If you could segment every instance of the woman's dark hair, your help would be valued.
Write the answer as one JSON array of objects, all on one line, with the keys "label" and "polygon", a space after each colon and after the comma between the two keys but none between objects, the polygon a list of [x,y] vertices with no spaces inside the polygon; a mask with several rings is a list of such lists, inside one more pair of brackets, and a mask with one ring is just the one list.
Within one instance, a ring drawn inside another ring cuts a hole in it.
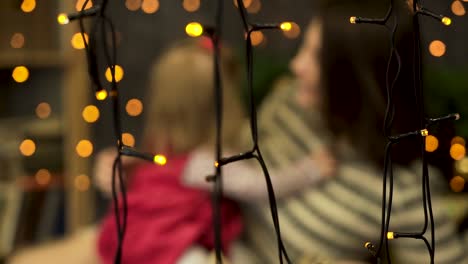
[{"label": "woman's dark hair", "polygon": [[[382,26],[366,24],[351,24],[348,19],[352,16],[371,17],[377,18],[384,16],[388,7],[389,1],[350,0],[335,0],[323,5],[321,15],[323,35],[321,64],[322,74],[321,78],[324,98],[324,111],[329,128],[336,138],[344,138],[365,158],[372,161],[378,166],[382,166],[385,142],[383,131],[384,116],[387,102],[386,89],[386,78],[387,64],[390,52],[390,36],[387,29]],[[411,14],[407,4],[400,0],[395,2],[395,11],[398,16],[399,25],[396,37],[396,46],[401,56],[402,65],[400,75],[393,92],[395,107],[395,115],[392,134],[401,133],[417,130],[418,124],[416,99],[413,87],[413,36],[411,26]],[[417,140],[408,140],[395,147],[393,153],[394,162],[405,165],[415,159],[420,151]],[[395,75],[397,62],[393,60],[390,72],[390,81]]]}]

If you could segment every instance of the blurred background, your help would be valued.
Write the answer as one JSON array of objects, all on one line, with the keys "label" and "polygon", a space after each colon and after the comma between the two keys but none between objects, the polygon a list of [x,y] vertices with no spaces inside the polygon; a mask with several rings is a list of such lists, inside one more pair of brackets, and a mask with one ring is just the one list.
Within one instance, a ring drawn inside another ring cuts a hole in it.
[{"label": "blurred background", "polygon": [[[0,119],[0,257],[6,255],[15,248],[44,242],[74,231],[83,226],[98,221],[109,203],[93,187],[91,168],[96,153],[114,143],[109,100],[99,101],[95,99],[86,70],[84,44],[76,23],[61,27],[57,22],[57,14],[74,12],[83,5],[84,0],[41,0],[1,0],[0,5]],[[446,186],[454,192],[464,192],[468,171],[468,160],[465,156],[465,140],[468,136],[468,16],[466,12],[468,1],[428,1],[426,7],[452,17],[452,25],[448,28],[430,19],[423,19],[422,26],[426,99],[428,115],[437,116],[453,112],[461,112],[462,119],[453,126],[446,126],[427,138],[427,150],[432,163],[440,167],[444,172]],[[109,15],[115,23],[118,37],[118,64],[121,68],[119,86],[121,97],[124,138],[125,144],[138,146],[145,114],[146,90],[149,68],[157,56],[174,41],[186,38],[185,27],[189,22],[197,21],[203,24],[214,24],[214,1],[200,0],[121,0],[112,2]],[[307,0],[244,0],[249,12],[259,21],[295,21],[290,32],[269,32],[254,34],[252,42],[256,46],[255,61],[255,90],[259,104],[276,78],[288,72],[288,61],[293,57],[301,39],[301,34],[314,14],[315,1]],[[235,50],[241,62],[244,54],[244,34],[233,0],[226,0],[225,42]],[[104,78],[106,70],[103,66],[100,70]],[[245,87],[238,87],[243,92]]]}]

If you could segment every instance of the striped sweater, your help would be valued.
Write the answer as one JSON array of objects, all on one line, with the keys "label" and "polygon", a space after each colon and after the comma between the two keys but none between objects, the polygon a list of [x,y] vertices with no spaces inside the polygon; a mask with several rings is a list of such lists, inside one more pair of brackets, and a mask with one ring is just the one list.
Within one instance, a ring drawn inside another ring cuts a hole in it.
[{"label": "striped sweater", "polygon": [[[381,215],[382,179],[380,170],[375,169],[356,155],[347,152],[340,161],[336,177],[317,185],[307,187],[302,191],[278,200],[279,214],[282,236],[289,254],[294,263],[322,263],[313,259],[323,257],[333,260],[369,261],[370,254],[363,246],[368,240],[377,246],[379,240]],[[266,100],[259,115],[260,148],[269,168],[274,169],[286,167],[302,157],[310,153],[326,140],[325,130],[319,126],[320,120],[309,111],[305,111],[297,105],[293,86],[283,84]],[[417,232],[422,229],[424,218],[421,194],[421,184],[419,175],[403,168],[396,168],[393,206],[390,230],[401,232]],[[276,241],[268,205],[264,204],[246,206],[245,214],[246,222],[246,239],[249,246],[256,252],[262,263],[278,263]],[[436,264],[468,263],[468,243],[463,244],[461,237],[455,233],[455,226],[447,216],[440,199],[433,197],[433,206],[435,218],[436,242]],[[399,239],[390,241],[393,263],[429,263],[429,255],[423,241],[411,239]]]}]

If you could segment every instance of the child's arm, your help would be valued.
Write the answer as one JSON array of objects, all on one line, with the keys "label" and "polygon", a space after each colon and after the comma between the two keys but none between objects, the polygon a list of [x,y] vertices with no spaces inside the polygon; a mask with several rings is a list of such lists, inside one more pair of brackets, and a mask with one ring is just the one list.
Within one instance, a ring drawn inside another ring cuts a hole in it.
[{"label": "child's arm", "polygon": [[[287,167],[276,170],[269,170],[276,197],[280,197],[285,196],[300,190],[307,186],[313,185],[324,179],[334,175],[335,169],[335,162],[328,153],[322,151],[309,157],[305,157],[301,160]],[[265,201],[268,199],[265,181],[260,165],[250,162],[237,162],[223,166],[223,189],[226,196],[241,201]],[[205,176],[214,174],[214,168],[213,153],[205,150],[196,150],[191,156],[183,175],[184,184],[193,187],[208,190],[212,190],[212,184],[205,181]]]},{"label": "child's arm", "polygon": [[[117,155],[117,151],[113,148],[107,148],[99,152],[97,155],[93,165],[93,178],[95,184],[101,192],[107,196],[111,196],[112,192],[112,169],[114,161]],[[126,172],[135,165],[138,164],[139,160],[135,158],[122,156],[123,174],[123,178],[126,179]],[[117,186],[117,190],[119,190],[119,178],[116,174]]]}]

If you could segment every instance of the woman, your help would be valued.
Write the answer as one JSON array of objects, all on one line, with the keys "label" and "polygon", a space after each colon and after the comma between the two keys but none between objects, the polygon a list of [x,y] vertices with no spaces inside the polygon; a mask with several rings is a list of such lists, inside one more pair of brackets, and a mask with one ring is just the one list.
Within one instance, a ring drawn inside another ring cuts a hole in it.
[{"label": "woman", "polygon": [[[327,126],[332,135],[328,144],[335,154],[338,164],[336,177],[330,178],[319,187],[306,187],[295,195],[284,197],[278,201],[282,236],[293,262],[316,263],[319,255],[331,258],[333,262],[344,261],[371,261],[370,254],[363,246],[366,240],[378,245],[380,232],[380,220],[383,153],[385,141],[382,132],[386,102],[385,78],[388,56],[390,50],[388,33],[385,28],[375,25],[351,25],[348,18],[354,15],[374,17],[383,16],[387,8],[387,2],[342,0],[329,2],[324,5],[320,18],[315,19],[307,30],[302,48],[292,63],[292,69],[297,78],[297,90],[290,92],[296,95],[267,99],[267,120],[263,120],[261,130],[266,131],[262,148],[271,168],[281,167],[312,151],[314,145],[308,142],[315,140],[324,141],[317,134],[318,125],[313,120],[311,111],[321,109]],[[396,169],[395,193],[390,230],[407,231],[417,231],[422,229],[424,217],[422,208],[419,172],[413,172],[407,169],[410,163],[418,158],[419,146],[409,141],[395,148],[393,158]],[[409,29],[410,13],[404,1],[395,1],[395,8],[399,18],[400,26],[397,41],[403,65],[401,75],[394,91],[396,110],[392,134],[413,131],[417,128],[416,108],[412,78],[412,33]],[[247,240],[256,253],[262,258],[261,263],[277,263],[276,244],[273,229],[266,205],[250,206],[245,214],[246,218]],[[461,240],[457,237],[453,223],[449,220],[437,197],[433,197],[436,235],[436,263],[468,263]],[[394,263],[429,263],[429,255],[424,244],[419,240],[400,239],[390,242]],[[282,139],[283,144],[274,144],[273,138]],[[391,77],[395,72],[395,67],[391,67]]]}]

